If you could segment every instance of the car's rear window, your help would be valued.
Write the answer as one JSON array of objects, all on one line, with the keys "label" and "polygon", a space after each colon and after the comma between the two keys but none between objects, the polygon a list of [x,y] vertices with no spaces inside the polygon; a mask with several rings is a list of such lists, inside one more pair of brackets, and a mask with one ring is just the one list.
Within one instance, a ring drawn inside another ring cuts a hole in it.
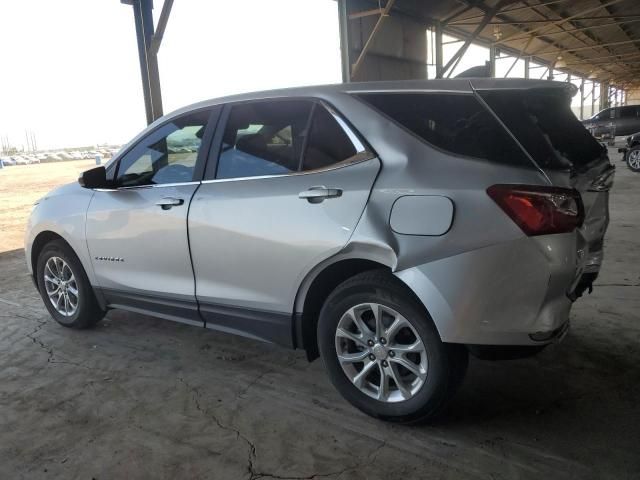
[{"label": "car's rear window", "polygon": [[419,93],[362,93],[357,96],[428,143],[440,149],[458,155],[483,159],[491,162],[533,168],[533,164],[523,151],[489,111],[473,95],[463,94]]},{"label": "car's rear window", "polygon": [[480,93],[486,102],[518,140],[541,168],[564,169],[583,166],[599,158],[603,152],[602,148],[571,111],[569,97],[560,93],[509,91],[488,91]]}]

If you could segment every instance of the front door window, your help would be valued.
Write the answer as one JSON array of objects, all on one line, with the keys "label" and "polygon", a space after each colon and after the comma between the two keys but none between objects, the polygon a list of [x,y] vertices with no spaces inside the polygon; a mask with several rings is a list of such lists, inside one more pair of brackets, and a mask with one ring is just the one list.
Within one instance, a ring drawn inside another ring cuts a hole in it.
[{"label": "front door window", "polygon": [[193,181],[193,177],[198,154],[210,111],[202,111],[176,118],[149,134],[146,138],[142,140],[120,160],[116,177],[116,186],[121,187],[130,187],[160,184],[183,183]]}]

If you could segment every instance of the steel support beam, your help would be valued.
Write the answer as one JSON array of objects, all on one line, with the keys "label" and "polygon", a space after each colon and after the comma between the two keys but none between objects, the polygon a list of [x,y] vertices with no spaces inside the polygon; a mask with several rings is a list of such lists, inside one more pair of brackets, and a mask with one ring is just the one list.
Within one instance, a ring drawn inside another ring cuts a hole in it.
[{"label": "steel support beam", "polygon": [[359,70],[366,55],[372,44],[373,40],[383,24],[395,2],[395,0],[387,0],[387,2],[371,32],[351,70],[351,77],[352,79],[356,78]]},{"label": "steel support beam", "polygon": [[154,33],[153,11],[153,0],[121,0],[121,3],[129,5],[133,7],[142,83],[147,123],[149,124],[163,115],[163,109],[157,53],[160,47],[173,2],[173,0],[165,0],[158,24],[158,30]]},{"label": "steel support beam", "polygon": [[152,123],[154,119],[151,95],[149,73],[147,58],[147,54],[145,29],[142,12],[144,6],[142,0],[132,0],[131,3],[133,10],[137,41],[139,61],[141,74],[143,94],[145,107],[147,124]]},{"label": "steel support beam", "polygon": [[341,59],[342,83],[349,83],[351,80],[351,65],[350,58],[351,48],[349,32],[349,18],[347,6],[347,0],[338,0],[339,28]]},{"label": "steel support beam", "polygon": [[154,35],[154,25],[152,12],[153,8],[153,0],[139,0],[141,4],[146,4],[142,11],[145,34],[145,45],[147,49],[147,54],[146,56],[149,79],[149,83],[152,111],[152,120],[154,121],[163,115],[163,110],[158,61],[157,57],[157,53],[152,50],[152,46]]},{"label": "steel support beam", "polygon": [[443,68],[443,74],[447,73],[448,78],[449,77],[457,64],[468,49],[471,44],[488,24],[502,8],[506,2],[502,0],[487,12],[481,22],[476,27],[474,31],[465,39],[464,43],[446,64]]},{"label": "steel support beam", "polygon": [[505,75],[505,78],[507,78],[509,74],[515,66],[524,53],[528,48],[532,42],[533,41],[533,37],[531,37],[525,45],[520,51],[520,52],[515,58],[513,62],[508,70]]},{"label": "steel support beam", "polygon": [[364,11],[352,13],[353,14],[349,14],[348,19],[351,20],[374,15],[379,15],[383,12],[381,8],[375,8],[377,9],[372,9]]},{"label": "steel support beam", "polygon": [[164,0],[164,2],[155,32],[153,35],[152,41],[150,46],[150,50],[153,54],[157,54],[161,44],[173,4],[174,0]]},{"label": "steel support beam", "polygon": [[440,22],[436,22],[435,27],[435,46],[436,50],[435,54],[436,70],[436,78],[443,78],[443,34],[442,25]]},{"label": "steel support beam", "polygon": [[[552,20],[513,20],[506,20],[508,21],[500,20],[489,21],[488,25],[523,25],[546,24],[538,28],[540,29],[550,25],[550,24],[555,22]],[[640,14],[621,14],[623,15],[603,16],[570,17],[567,21],[573,20],[578,21],[606,20],[631,18],[635,19],[640,17]],[[460,21],[458,22],[451,22],[450,26],[454,27],[459,26],[474,26],[478,24],[478,22],[464,22]],[[503,41],[515,39],[515,35],[520,35],[515,33],[513,37],[503,39]],[[500,15],[505,15],[509,13],[509,11],[505,11]],[[534,8],[538,5],[535,5],[530,8]],[[545,32],[540,35],[547,35]]]},{"label": "steel support beam", "polygon": [[567,65],[579,65],[583,64],[596,65],[600,63],[605,64],[610,64],[612,60],[605,60],[601,62],[593,62],[593,60],[612,59],[618,61],[623,61],[623,58],[628,58],[632,60],[636,57],[640,57],[640,52],[632,52],[623,54],[615,53],[611,54],[602,56],[591,57],[587,60],[583,60],[578,62],[568,62]]},{"label": "steel support beam", "polygon": [[585,97],[584,93],[585,87],[585,79],[581,77],[580,94],[581,98],[580,109],[580,119],[583,120],[584,118],[584,105]]},{"label": "steel support beam", "polygon": [[[531,35],[540,31],[553,26],[557,27],[566,23],[574,19],[579,19],[585,14],[624,1],[625,0],[611,0],[606,3],[601,5],[584,10],[577,14],[564,18],[554,21],[550,22],[546,20],[544,25],[537,27],[533,29],[527,33]],[[512,39],[518,36],[518,34],[514,34],[496,42],[496,44],[503,43]],[[609,19],[612,17],[606,17]]]},{"label": "steel support beam", "polygon": [[[636,19],[619,22],[613,22],[595,25],[584,26],[553,32],[544,33],[532,36],[524,34],[521,36],[515,37],[511,37],[511,41],[522,40],[528,38],[537,38],[541,36],[549,37],[557,35],[568,34],[581,31],[598,29],[599,28],[614,26],[619,26],[622,24],[626,24],[631,23],[640,22],[640,18],[636,18]],[[583,19],[574,19],[577,21]]]},{"label": "steel support beam", "polygon": [[497,53],[496,51],[496,47],[492,45],[489,49],[489,53],[490,57],[489,62],[489,71],[491,79],[496,77],[496,57]]},{"label": "steel support beam", "polygon": [[[518,7],[503,11],[502,14],[509,14],[514,12],[526,10],[530,10],[537,7],[546,6],[558,3],[569,1],[570,0],[553,0],[542,3],[539,3],[534,5],[528,6]],[[485,15],[475,15],[470,17],[466,17],[458,20],[451,19],[443,23],[451,23],[451,25],[463,25],[467,23],[463,23],[471,20],[482,19]],[[470,5],[463,10],[466,11],[474,7]],[[474,25],[478,23],[475,21]]]},{"label": "steel support beam", "polygon": [[567,52],[572,52],[600,48],[608,46],[627,44],[634,43],[640,43],[640,39],[633,40],[621,41],[604,43],[586,46],[573,48],[568,48],[561,50],[541,52],[534,52],[533,55],[552,55],[561,54]]}]

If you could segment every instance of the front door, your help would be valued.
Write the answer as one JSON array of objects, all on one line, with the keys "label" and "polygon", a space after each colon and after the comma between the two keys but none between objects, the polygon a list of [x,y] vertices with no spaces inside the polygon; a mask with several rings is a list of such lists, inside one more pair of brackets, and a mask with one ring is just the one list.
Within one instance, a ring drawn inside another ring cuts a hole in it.
[{"label": "front door", "polygon": [[201,325],[194,296],[194,280],[189,251],[187,228],[187,213],[191,199],[199,184],[196,178],[196,164],[204,160],[200,147],[211,111],[203,110],[173,119],[153,131],[122,156],[115,168],[115,190],[96,191],[87,212],[86,235],[96,278],[110,306],[150,313],[172,319],[190,322]]},{"label": "front door", "polygon": [[276,100],[237,104],[227,108],[228,119],[220,142],[217,169],[203,183],[194,196],[189,215],[189,230],[196,282],[196,292],[201,312],[209,327],[241,333],[287,345],[292,341],[292,310],[297,289],[305,275],[321,261],[339,252],[348,241],[363,211],[380,166],[379,162],[335,113],[322,104],[304,100]]}]

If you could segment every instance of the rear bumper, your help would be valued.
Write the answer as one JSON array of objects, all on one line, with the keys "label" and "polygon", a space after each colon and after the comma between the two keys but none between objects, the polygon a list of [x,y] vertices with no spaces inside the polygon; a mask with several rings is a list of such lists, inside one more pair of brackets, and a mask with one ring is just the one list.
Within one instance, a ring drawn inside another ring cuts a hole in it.
[{"label": "rear bumper", "polygon": [[409,286],[426,307],[444,342],[483,345],[539,345],[551,343],[562,338],[567,330],[572,301],[568,295],[579,285],[575,233],[521,239],[468,252],[397,272],[396,276]]}]

